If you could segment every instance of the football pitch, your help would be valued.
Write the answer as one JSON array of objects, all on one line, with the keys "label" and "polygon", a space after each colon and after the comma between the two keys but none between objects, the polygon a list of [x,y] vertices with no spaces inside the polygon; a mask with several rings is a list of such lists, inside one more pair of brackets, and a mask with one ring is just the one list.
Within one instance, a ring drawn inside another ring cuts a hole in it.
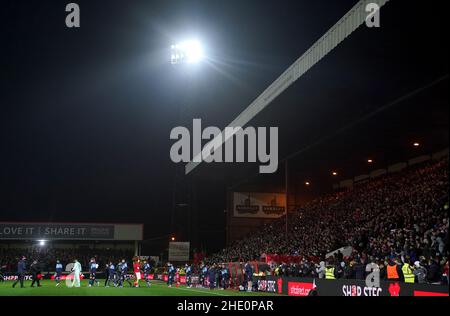
[{"label": "football pitch", "polygon": [[165,283],[158,281],[153,281],[151,287],[147,287],[143,282],[139,288],[128,287],[128,284],[122,288],[111,287],[107,288],[103,286],[105,280],[100,280],[100,286],[88,287],[87,281],[81,281],[81,288],[68,288],[63,281],[60,286],[56,287],[55,281],[49,280],[45,280],[41,282],[42,287],[30,287],[31,281],[25,281],[25,287],[21,289],[19,284],[14,288],[12,288],[13,281],[0,282],[0,296],[180,296],[246,296],[273,296],[278,294],[258,292],[253,292],[249,293],[232,290],[212,290],[200,288],[188,288],[184,286],[168,288]]}]

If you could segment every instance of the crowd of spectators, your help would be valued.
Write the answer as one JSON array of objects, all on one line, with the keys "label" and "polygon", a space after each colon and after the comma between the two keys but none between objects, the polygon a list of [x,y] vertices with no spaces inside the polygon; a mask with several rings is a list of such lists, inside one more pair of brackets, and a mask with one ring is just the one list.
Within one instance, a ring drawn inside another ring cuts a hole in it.
[{"label": "crowd of spectators", "polygon": [[429,282],[438,281],[443,274],[448,276],[448,158],[440,161],[431,162],[393,174],[389,174],[356,186],[350,190],[331,194],[311,202],[303,208],[290,214],[288,220],[288,231],[286,239],[285,217],[273,222],[208,258],[208,262],[234,262],[252,260],[259,260],[266,254],[272,254],[303,257],[302,263],[289,264],[280,262],[272,267],[272,272],[297,276],[315,276],[320,269],[320,263],[325,264],[325,255],[341,247],[351,246],[353,250],[350,256],[335,258],[342,269],[340,277],[359,278],[355,273],[362,266],[372,262],[379,264],[382,270],[392,260],[415,263],[427,270]]}]

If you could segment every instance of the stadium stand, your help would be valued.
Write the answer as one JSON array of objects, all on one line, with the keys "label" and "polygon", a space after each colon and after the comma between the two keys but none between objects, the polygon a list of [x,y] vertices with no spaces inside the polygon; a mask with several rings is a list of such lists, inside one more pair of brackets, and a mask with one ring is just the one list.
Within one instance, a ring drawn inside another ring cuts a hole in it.
[{"label": "stadium stand", "polygon": [[[389,262],[398,261],[400,265],[406,262],[425,272],[425,277],[421,277],[419,282],[440,283],[448,283],[448,157],[439,161],[429,162],[406,169],[401,172],[387,175],[367,182],[348,190],[334,193],[315,200],[304,207],[289,215],[289,231],[286,239],[285,228],[285,218],[281,218],[263,227],[246,238],[235,242],[220,252],[208,258],[208,263],[227,262],[262,261],[265,254],[301,257],[300,262],[270,262],[271,273],[277,275],[304,277],[324,277],[323,268],[325,264],[331,262],[337,266],[337,278],[361,279],[365,277],[365,266],[371,262],[379,264],[381,277],[386,278],[386,268]],[[325,259],[325,254],[344,246],[352,246],[352,254],[344,257],[340,252],[334,257]]]}]

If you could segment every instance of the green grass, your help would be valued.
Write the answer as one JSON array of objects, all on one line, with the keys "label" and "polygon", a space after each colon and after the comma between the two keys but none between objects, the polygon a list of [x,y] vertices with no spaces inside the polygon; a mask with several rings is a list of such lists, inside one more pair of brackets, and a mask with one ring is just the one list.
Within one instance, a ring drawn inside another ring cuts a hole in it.
[{"label": "green grass", "polygon": [[230,290],[214,290],[195,288],[188,289],[184,286],[168,288],[165,283],[157,281],[152,281],[152,285],[148,289],[143,282],[140,288],[132,288],[127,285],[122,288],[117,288],[111,287],[107,288],[103,287],[104,281],[100,279],[100,286],[88,287],[88,281],[82,281],[80,288],[68,288],[63,281],[59,287],[56,287],[54,281],[50,280],[41,281],[42,287],[38,287],[30,288],[31,281],[25,281],[25,288],[21,288],[18,283],[16,288],[12,288],[12,281],[0,282],[0,296],[272,296],[276,294],[262,293],[249,293]]}]

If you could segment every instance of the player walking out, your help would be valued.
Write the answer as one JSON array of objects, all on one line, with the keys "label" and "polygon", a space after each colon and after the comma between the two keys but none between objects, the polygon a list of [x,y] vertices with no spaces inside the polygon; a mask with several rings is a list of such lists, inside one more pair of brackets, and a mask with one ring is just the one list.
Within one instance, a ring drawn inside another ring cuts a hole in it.
[{"label": "player walking out", "polygon": [[57,288],[59,286],[60,286],[61,277],[62,273],[63,266],[59,260],[56,261],[55,272],[55,280]]},{"label": "player walking out", "polygon": [[17,270],[17,280],[13,283],[12,287],[15,288],[16,284],[20,282],[20,287],[23,288],[24,286],[23,281],[24,283],[24,277],[26,270],[26,258],[24,255],[18,263]]},{"label": "player walking out", "polygon": [[34,287],[35,282],[39,288],[40,286],[41,288],[40,281],[40,276],[41,278],[40,271],[40,267],[39,263],[36,260],[31,264],[30,268],[32,275],[32,280],[31,287]]},{"label": "player walking out", "polygon": [[186,264],[185,267],[186,280],[186,284],[188,288],[192,288],[192,267],[190,265]]},{"label": "player walking out", "polygon": [[[199,272],[199,283],[200,287],[203,287],[204,285],[205,280],[204,279],[204,272],[205,266],[203,263],[200,265]],[[198,288],[198,285],[197,286]]]},{"label": "player walking out", "polygon": [[180,285],[180,270],[181,269],[177,268],[175,273],[175,277],[176,287],[179,287]]},{"label": "player walking out", "polygon": [[208,273],[208,266],[206,265],[204,265],[202,269],[202,287],[207,287]]},{"label": "player walking out", "polygon": [[223,290],[227,289],[229,285],[230,273],[228,268],[224,265],[222,265],[221,276],[222,274],[222,288]]},{"label": "player walking out", "polygon": [[212,266],[211,266],[208,272],[209,274],[209,286],[210,290],[213,290],[215,288],[216,284],[216,270],[214,265]]},{"label": "player walking out", "polygon": [[145,282],[146,282],[147,287],[149,287],[151,286],[150,277],[151,269],[151,265],[146,261],[144,261],[143,269]]},{"label": "player walking out", "polygon": [[128,276],[128,266],[124,258],[118,265],[119,277],[119,287],[123,287],[123,282],[125,281],[131,286],[129,287],[133,287],[133,284],[129,281]]},{"label": "player walking out", "polygon": [[175,274],[175,270],[174,266],[170,263],[168,263],[168,282],[167,280],[168,287],[172,287],[173,282],[174,280]]},{"label": "player walking out", "polygon": [[105,278],[106,276],[104,285],[106,288],[109,278],[109,264],[106,264],[105,267]]},{"label": "player walking out", "polygon": [[114,264],[111,261],[107,267],[108,271],[108,278],[105,287],[109,287],[111,280],[116,288],[117,285],[116,280],[116,272]]},{"label": "player walking out", "polygon": [[98,287],[99,285],[99,281],[96,280],[96,272],[98,268],[98,264],[96,262],[95,258],[92,258],[89,264],[89,270],[90,276],[89,283],[89,287],[91,287],[96,283]]},{"label": "player walking out", "polygon": [[245,265],[244,269],[245,275],[245,279],[247,283],[247,292],[251,292],[252,290],[253,282],[253,269],[249,261]]},{"label": "player walking out", "polygon": [[136,278],[134,283],[135,287],[139,287],[139,282],[141,279],[141,266],[140,261],[137,257],[133,264],[133,268],[135,275]]},{"label": "player walking out", "polygon": [[82,268],[80,263],[79,263],[77,259],[74,260],[74,265],[72,269],[73,275],[73,279],[72,286],[79,288],[80,286],[80,277]]}]

